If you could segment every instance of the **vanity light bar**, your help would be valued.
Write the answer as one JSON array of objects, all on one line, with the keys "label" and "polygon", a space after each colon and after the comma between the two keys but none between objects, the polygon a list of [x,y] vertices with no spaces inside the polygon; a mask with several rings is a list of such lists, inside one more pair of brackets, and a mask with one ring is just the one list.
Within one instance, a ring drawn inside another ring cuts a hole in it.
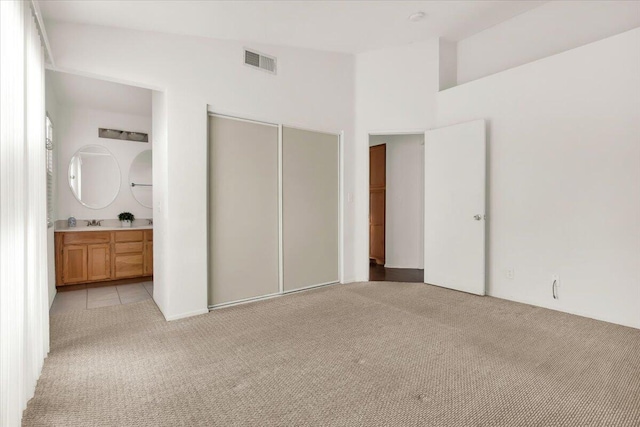
[{"label": "vanity light bar", "polygon": [[112,139],[125,140],[139,142],[149,142],[148,134],[144,133],[127,131],[110,129],[99,128],[99,137]]}]

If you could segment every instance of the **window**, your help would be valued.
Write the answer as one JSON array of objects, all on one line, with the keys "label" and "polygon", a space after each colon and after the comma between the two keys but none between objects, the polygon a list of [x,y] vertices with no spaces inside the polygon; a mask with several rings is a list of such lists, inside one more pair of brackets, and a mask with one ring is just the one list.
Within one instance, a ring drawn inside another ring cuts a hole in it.
[{"label": "window", "polygon": [[47,211],[47,227],[53,227],[53,187],[54,173],[53,128],[52,122],[47,114],[46,119],[46,171]]}]

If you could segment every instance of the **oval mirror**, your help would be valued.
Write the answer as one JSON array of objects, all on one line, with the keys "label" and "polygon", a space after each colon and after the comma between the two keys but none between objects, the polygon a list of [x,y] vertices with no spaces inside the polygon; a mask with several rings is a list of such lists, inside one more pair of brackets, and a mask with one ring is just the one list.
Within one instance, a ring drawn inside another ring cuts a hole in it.
[{"label": "oval mirror", "polygon": [[70,189],[78,201],[85,206],[94,209],[103,209],[112,203],[119,193],[121,181],[121,174],[119,166],[114,156],[104,147],[96,145],[89,145],[81,148],[75,153],[70,162],[68,172],[68,181]]},{"label": "oval mirror", "polygon": [[129,184],[134,197],[143,207],[152,208],[152,150],[147,150],[139,153],[133,161],[130,168],[129,175]]}]

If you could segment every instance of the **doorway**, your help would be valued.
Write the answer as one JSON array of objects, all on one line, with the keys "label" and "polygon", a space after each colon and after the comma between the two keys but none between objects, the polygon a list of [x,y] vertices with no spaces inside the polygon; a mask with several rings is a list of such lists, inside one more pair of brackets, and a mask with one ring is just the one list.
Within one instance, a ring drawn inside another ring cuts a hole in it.
[{"label": "doorway", "polygon": [[48,244],[50,314],[89,309],[153,300],[154,290],[153,168],[154,144],[152,106],[152,90],[59,71],[47,70],[45,76],[46,81],[47,137],[47,196],[49,223]]},{"label": "doorway", "polygon": [[424,230],[424,133],[408,134],[369,134],[370,163],[369,188],[369,281],[424,282],[424,246],[423,242]]}]

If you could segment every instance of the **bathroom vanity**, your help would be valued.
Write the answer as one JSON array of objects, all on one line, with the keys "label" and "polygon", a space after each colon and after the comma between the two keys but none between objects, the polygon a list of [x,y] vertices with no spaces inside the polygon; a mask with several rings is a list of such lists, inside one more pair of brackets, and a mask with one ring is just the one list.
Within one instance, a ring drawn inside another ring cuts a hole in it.
[{"label": "bathroom vanity", "polygon": [[99,227],[86,227],[55,230],[55,249],[56,281],[57,287],[80,284],[84,284],[150,277],[153,273],[153,228],[149,226],[130,229]]},{"label": "bathroom vanity", "polygon": [[[153,274],[153,231],[151,218],[137,219],[132,228],[124,228],[115,218],[121,209],[136,212],[126,194],[121,192],[121,170],[118,160],[102,143],[86,145],[77,150],[70,160],[68,170],[68,187],[78,203],[96,213],[83,213],[92,217],[103,215],[114,219],[77,219],[78,226],[69,227],[69,222],[65,220],[55,221],[55,264],[57,288],[73,289],[71,285],[101,284],[106,285],[130,282],[142,279],[148,281]],[[127,185],[134,199],[149,212],[152,205],[152,150],[145,150],[138,153],[131,163]],[[116,210],[104,211],[120,196],[120,208]],[[66,205],[65,216],[76,207]]]}]

